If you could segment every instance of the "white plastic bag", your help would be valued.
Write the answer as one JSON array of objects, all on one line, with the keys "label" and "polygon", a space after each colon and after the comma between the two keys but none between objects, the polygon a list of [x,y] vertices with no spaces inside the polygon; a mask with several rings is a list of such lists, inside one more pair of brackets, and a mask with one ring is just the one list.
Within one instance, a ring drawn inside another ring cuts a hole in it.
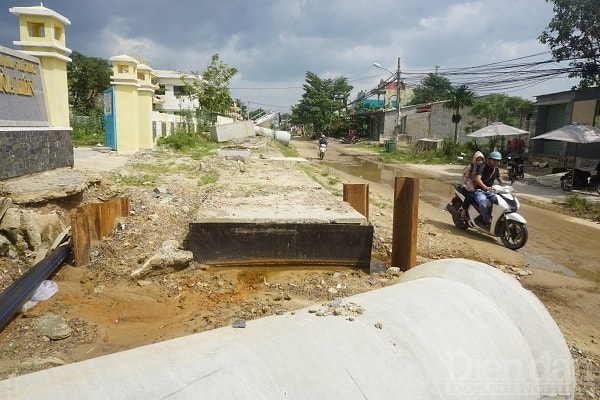
[{"label": "white plastic bag", "polygon": [[47,300],[55,294],[58,290],[58,285],[54,281],[48,280],[44,280],[38,287],[32,296],[22,307],[22,312],[25,312],[35,306],[38,302]]}]

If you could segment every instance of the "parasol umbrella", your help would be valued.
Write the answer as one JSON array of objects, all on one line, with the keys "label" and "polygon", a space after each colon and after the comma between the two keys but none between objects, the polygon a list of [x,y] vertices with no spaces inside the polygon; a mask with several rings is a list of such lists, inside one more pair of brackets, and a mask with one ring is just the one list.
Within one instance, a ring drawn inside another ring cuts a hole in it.
[{"label": "parasol umbrella", "polygon": [[555,140],[579,144],[593,143],[600,142],[600,128],[595,127],[583,122],[575,122],[568,125],[540,135],[533,137],[532,140],[542,139]]},{"label": "parasol umbrella", "polygon": [[[534,137],[533,136],[532,140],[544,139],[561,141],[575,144],[573,163],[573,174],[575,169],[576,163],[577,148],[579,144],[583,144],[596,143],[600,142],[600,129],[584,122],[575,122],[568,125]],[[573,178],[571,181],[571,189],[572,189],[574,180]]]},{"label": "parasol umbrella", "polygon": [[504,136],[508,136],[526,134],[530,132],[508,125],[506,125],[501,122],[495,122],[485,127],[466,135],[467,137],[482,138],[487,137]]}]

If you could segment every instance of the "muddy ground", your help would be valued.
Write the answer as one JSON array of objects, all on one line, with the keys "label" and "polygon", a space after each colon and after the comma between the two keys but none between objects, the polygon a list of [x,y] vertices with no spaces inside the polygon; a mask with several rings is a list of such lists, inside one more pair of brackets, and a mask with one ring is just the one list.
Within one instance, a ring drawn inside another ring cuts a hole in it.
[{"label": "muddy ground", "polygon": [[[273,143],[258,138],[251,143],[252,153],[260,156],[247,161],[211,156],[198,161],[161,150],[132,155],[126,166],[102,174],[102,180],[80,195],[35,206],[41,212],[60,211],[65,219],[80,204],[100,201],[116,196],[127,196],[130,200],[131,215],[123,226],[92,248],[92,263],[86,267],[76,267],[70,259],[53,277],[60,291],[50,299],[19,315],[0,333],[0,379],[10,377],[228,325],[236,319],[253,319],[280,313],[393,284],[398,277],[385,272],[372,273],[351,268],[213,267],[192,262],[187,269],[156,269],[136,279],[130,274],[151,257],[166,240],[175,239],[185,248],[189,222],[199,217],[235,214],[235,205],[245,203],[268,209],[274,195],[279,199],[294,198],[294,193],[311,193],[303,201],[318,205],[341,200],[343,182],[367,182],[333,169],[316,158],[316,145],[309,141],[291,141],[307,162],[269,160],[281,153]],[[543,208],[523,203],[522,213],[529,223],[530,240],[523,250],[509,251],[496,240],[474,232],[456,230],[443,206],[448,200],[438,193],[422,191],[420,195],[417,263],[443,258],[463,257],[488,263],[514,275],[543,301],[563,332],[575,360],[578,377],[577,398],[597,398],[600,394],[600,312],[598,224],[561,214],[558,205]],[[370,182],[370,220],[376,229],[372,257],[389,266],[392,234],[392,187]],[[35,329],[38,318],[50,314],[60,315],[71,329],[71,336],[60,340],[50,340]],[[377,155],[351,146],[332,143],[326,156],[326,162],[351,162],[358,153],[377,161]],[[22,263],[0,257],[0,271],[4,282],[18,278],[27,267]],[[155,188],[167,189],[165,194]]]}]

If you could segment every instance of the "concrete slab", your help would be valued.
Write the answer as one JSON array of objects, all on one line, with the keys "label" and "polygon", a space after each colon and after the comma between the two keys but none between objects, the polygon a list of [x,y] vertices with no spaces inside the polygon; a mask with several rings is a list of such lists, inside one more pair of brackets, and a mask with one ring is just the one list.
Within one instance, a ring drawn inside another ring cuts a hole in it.
[{"label": "concrete slab", "polygon": [[220,148],[217,152],[218,155],[222,157],[240,159],[247,160],[251,158],[251,153],[250,149],[244,148]]}]

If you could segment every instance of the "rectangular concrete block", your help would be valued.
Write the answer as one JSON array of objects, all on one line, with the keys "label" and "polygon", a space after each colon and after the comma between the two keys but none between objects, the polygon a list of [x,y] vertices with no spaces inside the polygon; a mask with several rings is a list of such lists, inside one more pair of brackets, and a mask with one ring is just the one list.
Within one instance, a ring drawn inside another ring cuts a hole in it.
[{"label": "rectangular concrete block", "polygon": [[365,225],[308,223],[279,223],[267,222],[263,223],[247,222],[195,222],[190,224],[188,240],[188,249],[193,253],[195,261],[211,265],[275,265],[282,266],[339,265],[366,268],[370,267],[373,233],[373,225]]},{"label": "rectangular concrete block", "polygon": [[227,124],[214,126],[210,127],[210,133],[211,139],[217,142],[226,142],[238,138],[254,137],[255,135],[254,124],[250,121],[244,121]]}]

